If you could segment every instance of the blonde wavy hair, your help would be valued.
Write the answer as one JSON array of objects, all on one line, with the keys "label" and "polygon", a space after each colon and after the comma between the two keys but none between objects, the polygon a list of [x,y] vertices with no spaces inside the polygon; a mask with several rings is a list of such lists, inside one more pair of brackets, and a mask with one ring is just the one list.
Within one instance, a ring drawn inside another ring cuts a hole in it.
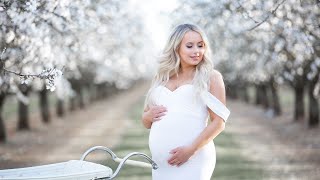
[{"label": "blonde wavy hair", "polygon": [[154,77],[152,81],[151,87],[148,92],[146,98],[145,103],[145,107],[150,104],[149,100],[150,98],[150,94],[154,88],[160,85],[164,86],[169,80],[172,75],[178,75],[180,68],[180,58],[179,54],[178,54],[182,39],[187,32],[192,31],[199,33],[201,36],[205,46],[205,51],[203,56],[203,60],[197,65],[196,64],[196,69],[193,81],[192,82],[195,88],[197,96],[204,91],[208,91],[210,86],[210,76],[213,70],[213,64],[211,58],[211,51],[210,47],[209,42],[204,32],[198,26],[191,24],[181,24],[174,28],[159,58],[159,66],[157,72]]}]

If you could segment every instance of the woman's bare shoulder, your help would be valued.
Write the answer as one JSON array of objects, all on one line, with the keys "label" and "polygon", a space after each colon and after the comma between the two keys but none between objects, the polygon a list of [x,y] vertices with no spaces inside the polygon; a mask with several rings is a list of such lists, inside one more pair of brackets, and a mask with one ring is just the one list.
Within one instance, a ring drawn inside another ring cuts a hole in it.
[{"label": "woman's bare shoulder", "polygon": [[225,104],[225,87],[222,74],[219,71],[215,70],[211,73],[210,80],[210,93],[212,94],[222,102]]},{"label": "woman's bare shoulder", "polygon": [[220,83],[220,86],[222,82],[223,84],[223,77],[221,73],[217,70],[213,70],[210,75],[210,87],[219,85]]}]

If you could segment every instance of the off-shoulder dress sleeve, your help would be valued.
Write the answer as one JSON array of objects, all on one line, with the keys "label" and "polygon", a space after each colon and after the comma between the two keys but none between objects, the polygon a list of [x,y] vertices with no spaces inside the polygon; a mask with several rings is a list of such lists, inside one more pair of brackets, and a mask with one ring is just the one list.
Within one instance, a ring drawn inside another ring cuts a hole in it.
[{"label": "off-shoulder dress sleeve", "polygon": [[230,110],[217,98],[209,92],[207,91],[202,93],[201,92],[201,97],[203,102],[205,103],[207,107],[211,109],[213,112],[224,120],[224,122],[226,122],[230,114]]}]

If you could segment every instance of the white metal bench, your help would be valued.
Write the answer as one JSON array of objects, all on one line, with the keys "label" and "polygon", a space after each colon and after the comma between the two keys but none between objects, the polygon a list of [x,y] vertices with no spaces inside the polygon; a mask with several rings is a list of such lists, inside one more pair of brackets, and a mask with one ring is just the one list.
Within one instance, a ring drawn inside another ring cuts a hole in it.
[{"label": "white metal bench", "polygon": [[[106,147],[100,146],[96,146],[87,150],[82,156],[80,160],[72,160],[64,162],[57,163],[45,165],[22,168],[0,170],[0,180],[24,180],[28,179],[41,180],[84,180],[105,179],[110,180],[115,178],[118,174],[121,168],[126,164],[135,166],[142,167],[157,169],[157,164],[148,156],[142,153],[136,152],[131,153],[126,156],[122,159],[117,157],[116,154]],[[114,173],[110,167],[95,163],[91,162],[85,161],[86,156],[90,153],[97,150],[101,150],[106,152],[111,155],[112,159],[119,164],[117,168]],[[139,156],[145,158],[149,163],[138,161],[129,160],[129,158],[135,156]]]}]

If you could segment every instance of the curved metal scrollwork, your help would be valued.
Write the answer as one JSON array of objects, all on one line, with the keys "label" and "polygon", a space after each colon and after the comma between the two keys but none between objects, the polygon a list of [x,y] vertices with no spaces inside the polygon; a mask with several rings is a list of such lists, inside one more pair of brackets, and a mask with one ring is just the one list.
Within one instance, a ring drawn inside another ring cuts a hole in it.
[{"label": "curved metal scrollwork", "polygon": [[[87,150],[82,156],[80,160],[84,161],[88,154],[89,154],[94,151],[101,150],[108,153],[111,157],[112,157],[113,161],[120,163],[119,164],[116,170],[109,179],[111,180],[112,179],[117,176],[121,169],[124,165],[125,164],[134,166],[145,167],[154,169],[154,170],[158,168],[157,164],[148,156],[146,154],[137,152],[133,152],[127,155],[122,159],[117,157],[115,153],[110,150],[109,148],[102,146],[96,146]],[[129,160],[130,157],[134,157],[132,156],[139,156],[145,158],[149,163],[139,161]]]}]

